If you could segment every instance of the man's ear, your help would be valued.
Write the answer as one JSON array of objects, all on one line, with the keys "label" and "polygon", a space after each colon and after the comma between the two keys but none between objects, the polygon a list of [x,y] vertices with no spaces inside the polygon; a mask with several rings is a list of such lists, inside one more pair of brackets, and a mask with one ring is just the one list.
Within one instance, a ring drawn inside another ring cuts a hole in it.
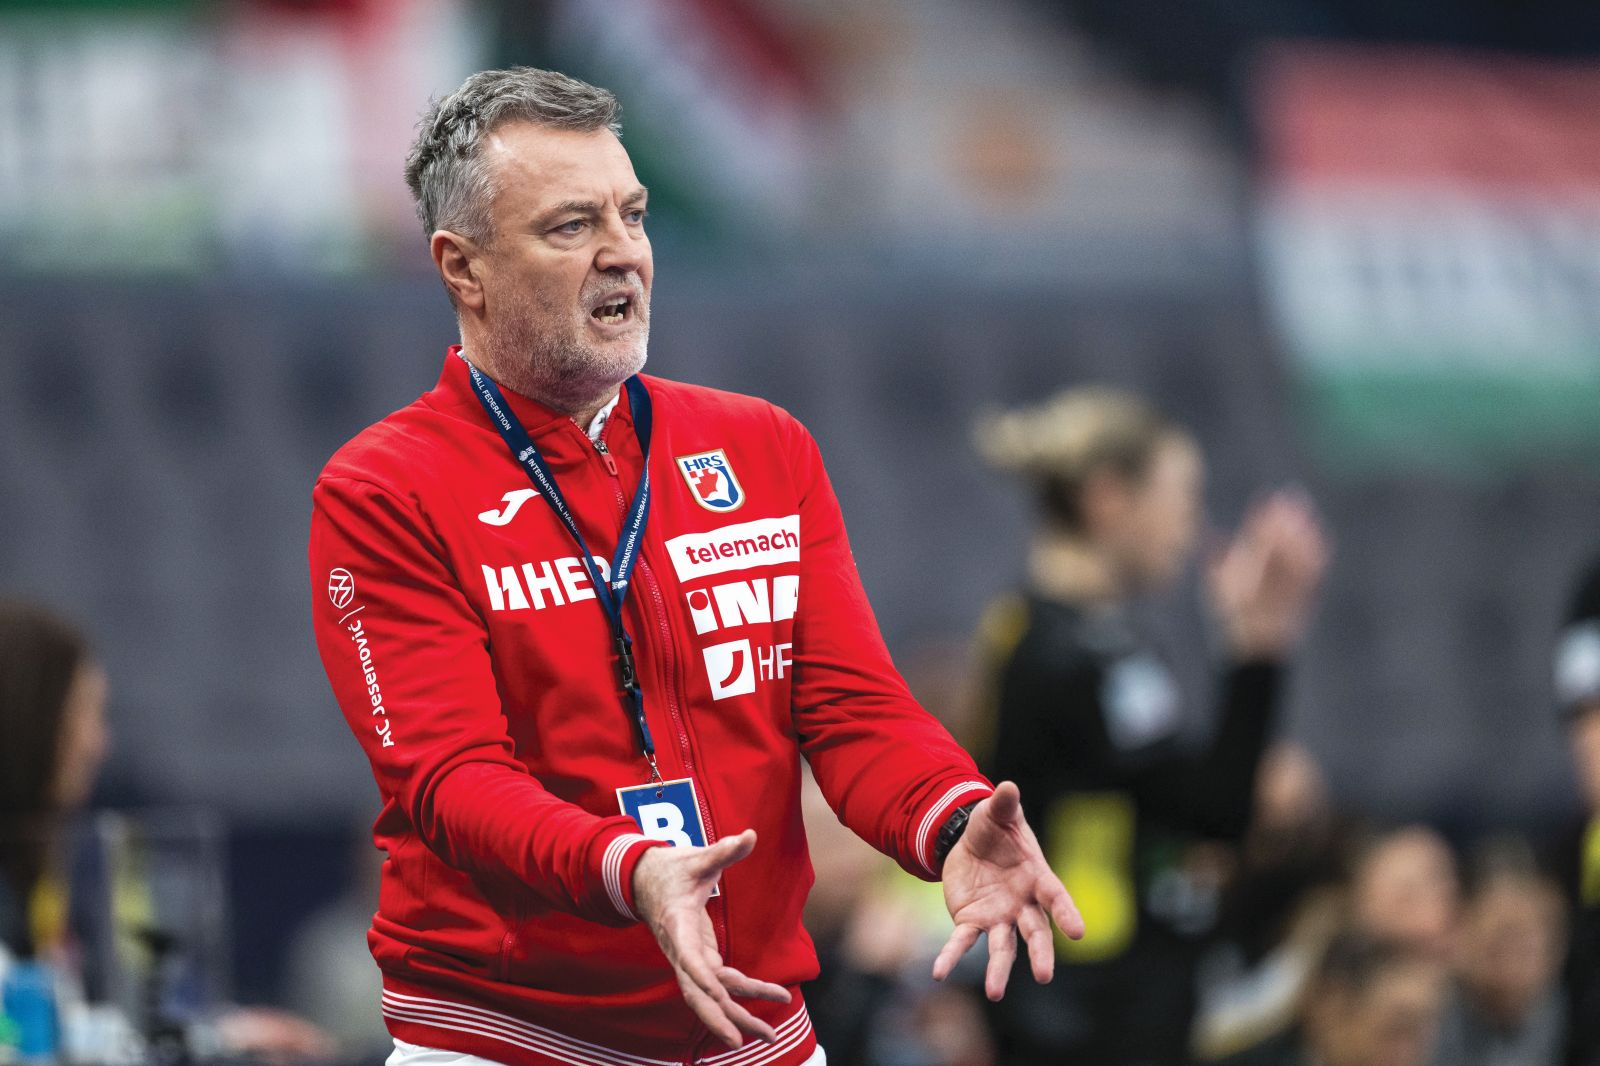
[{"label": "man's ear", "polygon": [[481,281],[482,264],[480,247],[468,238],[447,230],[434,231],[430,241],[430,252],[443,281],[459,309],[479,312],[483,310],[485,299]]}]

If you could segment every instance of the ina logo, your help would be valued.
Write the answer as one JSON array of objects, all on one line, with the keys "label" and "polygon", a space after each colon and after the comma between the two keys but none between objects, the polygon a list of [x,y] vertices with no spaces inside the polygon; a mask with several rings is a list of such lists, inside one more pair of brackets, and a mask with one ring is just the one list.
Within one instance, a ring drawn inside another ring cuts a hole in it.
[{"label": "ina logo", "polygon": [[354,584],[353,577],[349,571],[343,568],[334,568],[329,575],[327,589],[330,600],[335,608],[342,610],[352,601],[354,594]]},{"label": "ina logo", "polygon": [[744,502],[743,490],[723,449],[717,449],[697,454],[677,457],[675,461],[697,503],[710,511],[727,512],[739,508]]}]

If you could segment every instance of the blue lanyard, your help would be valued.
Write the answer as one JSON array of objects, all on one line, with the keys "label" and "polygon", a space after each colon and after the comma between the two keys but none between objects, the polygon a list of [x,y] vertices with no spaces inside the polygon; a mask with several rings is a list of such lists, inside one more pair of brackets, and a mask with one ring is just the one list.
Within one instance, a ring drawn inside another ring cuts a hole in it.
[{"label": "blue lanyard", "polygon": [[624,624],[622,609],[648,517],[650,498],[648,459],[652,424],[650,395],[636,374],[623,383],[628,393],[632,419],[643,457],[643,470],[612,561],[610,583],[602,580],[583,536],[549,466],[508,404],[496,383],[481,372],[462,353],[480,403],[506,443],[579,548],[581,561],[595,590],[597,600],[607,617],[617,655],[625,707],[635,720],[641,751],[650,766],[653,780],[660,782],[653,741],[646,719],[630,636]]}]

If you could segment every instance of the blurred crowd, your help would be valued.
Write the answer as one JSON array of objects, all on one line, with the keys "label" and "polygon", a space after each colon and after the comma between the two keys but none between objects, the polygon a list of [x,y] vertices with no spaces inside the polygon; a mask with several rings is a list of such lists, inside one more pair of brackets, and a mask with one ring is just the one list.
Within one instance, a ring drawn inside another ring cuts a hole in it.
[{"label": "blurred crowd", "polygon": [[[1466,840],[1424,824],[1384,825],[1340,809],[1312,753],[1280,736],[1279,703],[1332,551],[1303,492],[1268,492],[1232,536],[1213,536],[1204,561],[1218,657],[1212,737],[1199,746],[1183,736],[1183,691],[1132,605],[1173,586],[1203,541],[1204,458],[1192,436],[1134,395],[1086,387],[983,420],[976,444],[993,467],[1015,473],[1036,497],[1038,522],[1023,587],[986,613],[970,691],[958,696],[948,657],[905,664],[925,699],[998,779],[1018,780],[1031,826],[1085,915],[1090,932],[1078,943],[1058,937],[1056,980],[1042,987],[1021,966],[1001,1003],[984,1000],[980,952],[940,986],[927,973],[948,926],[938,887],[911,880],[841,827],[812,785],[805,806],[816,880],[806,915],[823,967],[807,999],[830,1061],[898,1066],[981,1066],[1059,1062],[1161,1066],[1200,1061],[1262,1066],[1593,1066],[1600,1052],[1600,568],[1583,580],[1551,653],[1587,812],[1562,839],[1545,841],[1487,826]],[[7,602],[0,616],[0,982],[7,988],[0,1048],[24,1049],[41,965],[53,975],[55,1051],[71,1061],[140,1061],[165,1038],[191,1056],[207,1048],[279,1059],[370,1060],[384,1053],[376,1009],[359,1019],[372,974],[359,935],[372,907],[363,887],[300,930],[295,984],[325,991],[298,1004],[305,1017],[210,1004],[201,1029],[176,1006],[183,990],[160,984],[161,944],[142,942],[151,989],[119,1023],[93,1008],[106,989],[75,923],[74,881],[86,868],[67,831],[87,800],[107,748],[106,677],[74,626],[37,607]]]},{"label": "blurred crowd", "polygon": [[[1196,842],[1191,861],[1213,878],[1208,925],[1196,931],[1201,963],[1196,973],[1172,963],[1179,977],[1193,977],[1198,1009],[1191,1018],[1151,1013],[1140,1027],[1103,1035],[1106,1058],[1054,1061],[1218,1062],[1247,1066],[1463,1066],[1594,1062],[1593,1023],[1578,996],[1592,983],[1593,955],[1578,951],[1568,932],[1585,924],[1575,886],[1563,885],[1520,836],[1494,836],[1461,851],[1428,825],[1381,827],[1340,818],[1327,803],[1313,764],[1297,746],[1273,748],[1262,765],[1255,820],[1244,840],[1232,846]],[[1010,1053],[1019,1035],[983,999],[980,971],[947,987],[930,987],[925,971],[938,942],[938,910],[926,893],[906,884],[842,838],[825,808],[816,806],[814,822],[819,885],[810,921],[824,960],[813,1012],[833,1062],[977,1065],[1050,1060]],[[1130,1057],[1114,1045],[1121,1039],[1139,1042],[1176,1022],[1187,1048],[1181,1058]],[[1076,1013],[1067,994],[1037,1022],[1069,1027]],[[1057,980],[1072,983],[1071,961],[1063,957]],[[855,873],[857,863],[874,869],[875,877]]]},{"label": "blurred crowd", "polygon": [[[1273,739],[1277,706],[1327,553],[1308,500],[1283,493],[1266,498],[1208,564],[1221,663],[1212,740],[1198,747],[1174,736],[1177,687],[1129,606],[1172,583],[1196,545],[1202,461],[1189,436],[1131,395],[1083,388],[984,423],[978,443],[994,465],[1020,473],[1035,493],[1040,519],[1025,590],[991,609],[980,642],[985,663],[973,712],[955,719],[994,776],[1020,780],[1028,818],[1091,928],[1081,944],[1059,939],[1057,980],[1039,988],[1019,969],[1004,1002],[985,1003],[979,971],[931,989],[924,973],[939,936],[940,909],[848,838],[815,796],[809,818],[819,879],[809,919],[824,959],[814,1015],[831,1060],[848,1063],[997,1064],[1076,1062],[1153,1066],[1202,1061],[1248,1066],[1581,1066],[1600,1061],[1595,910],[1600,889],[1600,569],[1582,580],[1551,656],[1572,740],[1586,813],[1554,840],[1489,825],[1448,836],[1430,824],[1384,824],[1339,808],[1313,754],[1292,741]],[[1369,737],[1373,759],[1383,759],[1383,736]]]}]

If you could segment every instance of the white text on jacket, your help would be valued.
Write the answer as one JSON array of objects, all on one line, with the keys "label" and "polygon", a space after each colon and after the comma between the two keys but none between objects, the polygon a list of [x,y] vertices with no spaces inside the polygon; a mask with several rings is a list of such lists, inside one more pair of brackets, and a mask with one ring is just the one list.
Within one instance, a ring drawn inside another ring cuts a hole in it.
[{"label": "white text on jacket", "polygon": [[373,716],[380,716],[374,727],[383,747],[395,746],[377,674],[372,652],[362,620],[358,618],[346,626],[356,647]]},{"label": "white text on jacket", "polygon": [[680,581],[767,565],[798,562],[800,557],[799,516],[795,514],[723,526],[704,533],[686,534],[668,539],[666,545]]},{"label": "white text on jacket", "polygon": [[[538,563],[523,563],[520,567],[508,566],[497,568],[486,565],[481,566],[491,607],[493,611],[539,609],[596,598],[596,593],[579,556],[571,556]],[[603,581],[610,581],[609,563],[595,556],[593,560]]]}]

